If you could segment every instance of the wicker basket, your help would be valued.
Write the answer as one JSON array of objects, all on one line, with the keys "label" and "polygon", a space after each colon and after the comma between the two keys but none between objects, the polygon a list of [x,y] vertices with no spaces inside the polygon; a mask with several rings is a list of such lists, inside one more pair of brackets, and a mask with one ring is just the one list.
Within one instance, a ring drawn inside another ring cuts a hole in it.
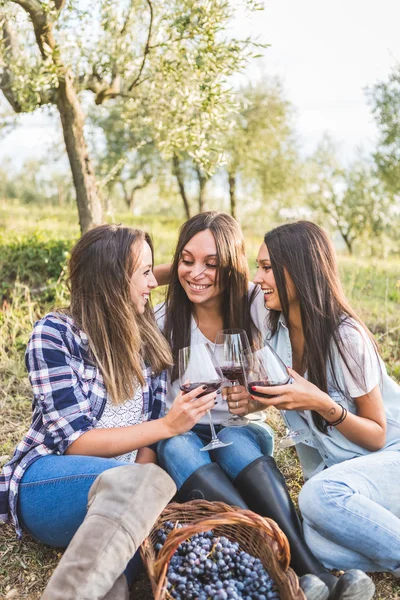
[{"label": "wicker basket", "polygon": [[[281,600],[305,600],[305,596],[300,588],[297,576],[289,566],[290,558],[290,551],[288,542],[286,537],[274,521],[260,516],[250,511],[237,509],[220,502],[209,502],[202,500],[195,500],[184,504],[173,503],[167,506],[154,526],[149,536],[144,541],[141,547],[141,554],[149,576],[155,600],[164,600],[171,597],[167,590],[167,572],[170,560],[180,543],[196,533],[204,532],[212,529],[216,535],[224,535],[232,541],[237,541],[242,549],[260,560],[276,584]],[[154,547],[157,542],[156,533],[165,521],[179,522],[187,527],[173,530],[169,535],[163,547],[159,552],[157,558]]]}]

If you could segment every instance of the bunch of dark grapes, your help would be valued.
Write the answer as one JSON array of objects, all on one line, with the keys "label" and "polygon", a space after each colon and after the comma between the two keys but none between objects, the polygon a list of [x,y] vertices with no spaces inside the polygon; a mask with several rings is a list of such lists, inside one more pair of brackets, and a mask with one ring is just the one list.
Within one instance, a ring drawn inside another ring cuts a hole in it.
[{"label": "bunch of dark grapes", "polygon": [[[268,573],[264,568],[260,560],[241,550],[237,542],[232,542],[224,536],[216,537],[212,531],[193,535],[193,536],[180,544],[171,559],[167,573],[168,581],[167,587],[170,597],[180,600],[233,600],[237,599],[252,600],[279,600],[279,594],[273,581]],[[157,552],[161,549],[166,540],[168,534],[175,528],[180,528],[184,526],[168,521],[157,532],[158,541],[155,546]]]}]

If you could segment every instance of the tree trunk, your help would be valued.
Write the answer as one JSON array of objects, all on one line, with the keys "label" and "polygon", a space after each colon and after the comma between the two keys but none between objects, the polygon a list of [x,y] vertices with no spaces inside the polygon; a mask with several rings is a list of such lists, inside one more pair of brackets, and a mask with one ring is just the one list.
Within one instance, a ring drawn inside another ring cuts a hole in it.
[{"label": "tree trunk", "polygon": [[198,201],[199,213],[204,212],[205,194],[204,194],[207,181],[207,179],[202,172],[200,168],[196,165],[195,169],[198,177],[199,185],[199,192]]},{"label": "tree trunk", "polygon": [[353,239],[349,231],[344,231],[342,226],[339,224],[338,219],[335,219],[338,229],[345,243],[349,253],[351,256],[353,253],[353,247],[354,237]]},{"label": "tree trunk", "polygon": [[129,194],[127,186],[124,181],[120,181],[121,188],[123,193],[124,200],[126,204],[128,209],[133,212],[134,202],[134,190],[130,193]]},{"label": "tree trunk", "polygon": [[84,136],[84,117],[74,85],[71,73],[68,69],[63,76],[59,76],[59,86],[57,92],[57,104],[60,115],[65,143],[75,187],[81,233],[85,233],[91,228],[102,223],[102,205],[86,143]]},{"label": "tree trunk", "polygon": [[190,207],[188,199],[185,188],[184,181],[180,166],[179,158],[176,154],[173,157],[173,172],[177,180],[180,193],[183,201],[186,217],[189,220],[191,216],[190,211]]},{"label": "tree trunk", "polygon": [[230,172],[228,172],[229,191],[230,199],[230,207],[231,215],[232,217],[236,218],[236,177],[234,173]]},{"label": "tree trunk", "polygon": [[353,253],[353,246],[352,241],[348,235],[341,232],[341,234],[348,250],[349,254],[352,255]]}]

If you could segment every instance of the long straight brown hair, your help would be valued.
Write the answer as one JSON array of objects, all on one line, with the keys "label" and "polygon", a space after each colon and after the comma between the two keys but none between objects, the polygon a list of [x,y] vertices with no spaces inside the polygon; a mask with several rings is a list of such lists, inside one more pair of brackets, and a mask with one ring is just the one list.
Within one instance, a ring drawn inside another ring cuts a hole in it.
[{"label": "long straight brown hair", "polygon": [[144,314],[139,314],[130,294],[130,280],[137,267],[144,241],[149,244],[153,255],[153,248],[150,236],[141,230],[114,225],[102,225],[91,230],[82,236],[72,250],[69,262],[69,283],[71,294],[71,302],[68,310],[78,327],[87,334],[91,353],[102,374],[108,392],[113,402],[117,404],[133,397],[134,391],[138,383],[144,385],[143,368],[144,361],[157,373],[171,366],[172,358],[168,344],[161,334],[156,324],[152,307],[148,301]]},{"label": "long straight brown hair", "polygon": [[178,268],[184,248],[195,235],[206,230],[210,230],[215,240],[217,250],[218,262],[216,282],[223,289],[221,312],[225,329],[232,328],[244,329],[247,333],[250,345],[254,343],[258,331],[252,321],[250,313],[251,303],[257,291],[256,287],[250,299],[248,294],[249,276],[248,264],[245,255],[244,239],[239,225],[235,219],[228,214],[212,211],[197,214],[182,225],[171,269],[170,281],[165,304],[166,313],[164,333],[171,346],[173,357],[172,381],[178,378],[178,355],[179,349],[190,345],[191,329],[191,319],[193,311],[193,306],[179,281]]},{"label": "long straight brown hair", "polygon": [[[352,319],[364,329],[377,351],[375,340],[365,325],[350,306],[344,294],[340,280],[335,251],[325,231],[316,224],[306,221],[299,221],[277,227],[266,234],[264,240],[267,247],[285,321],[289,325],[289,306],[285,270],[293,280],[299,300],[304,339],[303,369],[307,369],[308,379],[324,392],[328,393],[327,368],[329,364],[336,389],[345,397],[345,391],[340,388],[335,372],[333,352],[335,345],[346,366],[348,365],[342,340],[339,334],[339,326],[347,317]],[[272,336],[276,333],[281,311],[269,310],[269,323]],[[318,413],[313,412],[313,419],[316,426],[323,433],[327,433],[327,423]],[[356,369],[360,372],[354,375],[358,384],[362,388],[366,386],[360,369]],[[355,327],[350,320],[349,325]]]}]

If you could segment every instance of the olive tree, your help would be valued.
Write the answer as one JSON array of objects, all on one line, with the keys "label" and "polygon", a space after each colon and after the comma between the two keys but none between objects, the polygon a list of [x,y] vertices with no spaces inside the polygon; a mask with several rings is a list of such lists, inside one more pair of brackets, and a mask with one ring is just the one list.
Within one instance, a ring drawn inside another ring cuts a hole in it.
[{"label": "olive tree", "polygon": [[[107,110],[105,104],[110,101],[116,105],[127,128],[134,126],[138,119],[144,120],[160,153],[172,159],[186,151],[206,170],[210,169],[219,150],[216,141],[219,129],[234,107],[228,83],[228,77],[240,70],[254,51],[250,39],[238,40],[229,36],[228,29],[235,14],[235,3],[225,0],[166,0],[156,3],[148,0],[2,0],[1,17],[2,30],[0,87],[5,98],[16,113],[32,112],[45,105],[52,106],[59,115],[75,188],[81,229],[85,231],[102,220],[102,208],[99,189],[86,139],[84,108],[97,107],[99,112]],[[243,0],[250,11],[261,7],[253,0]]]}]

